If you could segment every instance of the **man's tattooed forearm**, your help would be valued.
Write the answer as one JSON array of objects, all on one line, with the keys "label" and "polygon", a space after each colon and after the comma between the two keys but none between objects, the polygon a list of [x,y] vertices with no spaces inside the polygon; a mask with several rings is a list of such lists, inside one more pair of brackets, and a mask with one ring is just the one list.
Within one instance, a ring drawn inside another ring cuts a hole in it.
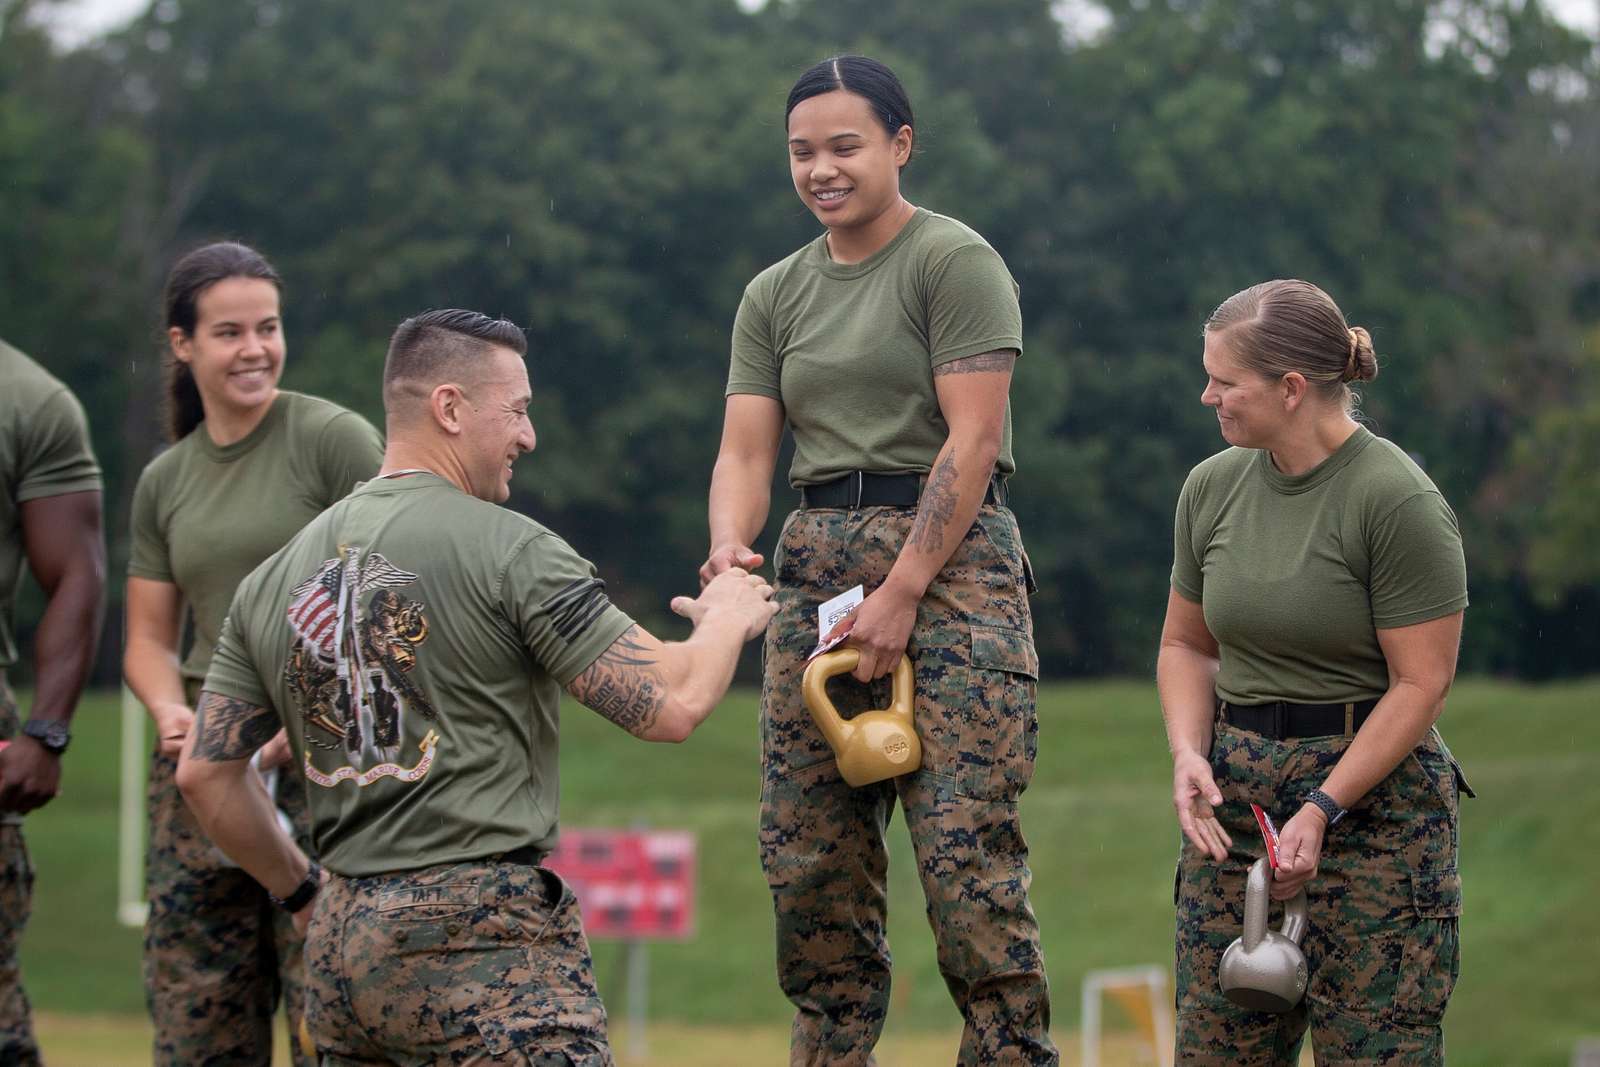
[{"label": "man's tattooed forearm", "polygon": [[1006,349],[966,357],[948,362],[935,367],[933,371],[934,376],[992,372],[1010,372],[1016,358],[1016,353],[1012,350]]},{"label": "man's tattooed forearm", "polygon": [[195,715],[193,730],[196,737],[191,758],[212,762],[222,762],[248,758],[276,734],[281,725],[279,718],[273,711],[241,700],[219,696],[208,691],[202,693]]},{"label": "man's tattooed forearm", "polygon": [[936,553],[942,551],[945,541],[945,528],[954,515],[958,497],[957,483],[958,471],[951,455],[946,456],[930,477],[922,494],[917,514],[908,538],[912,546],[926,553]]},{"label": "man's tattooed forearm", "polygon": [[571,694],[582,703],[636,736],[642,736],[655,725],[666,698],[665,683],[653,654],[637,640],[638,626],[632,626],[568,687]]}]

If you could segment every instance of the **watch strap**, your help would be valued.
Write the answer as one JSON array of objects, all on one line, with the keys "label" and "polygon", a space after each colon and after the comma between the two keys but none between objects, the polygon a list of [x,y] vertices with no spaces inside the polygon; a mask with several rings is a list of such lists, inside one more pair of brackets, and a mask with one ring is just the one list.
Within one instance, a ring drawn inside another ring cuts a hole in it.
[{"label": "watch strap", "polygon": [[1334,825],[1347,814],[1347,809],[1342,808],[1331,796],[1319,789],[1315,789],[1306,794],[1305,801],[1314,805],[1321,809],[1327,818],[1329,827]]},{"label": "watch strap", "polygon": [[284,911],[296,913],[310,903],[320,889],[322,869],[315,861],[310,861],[307,873],[303,881],[288,896],[281,898],[268,893],[271,900]]}]

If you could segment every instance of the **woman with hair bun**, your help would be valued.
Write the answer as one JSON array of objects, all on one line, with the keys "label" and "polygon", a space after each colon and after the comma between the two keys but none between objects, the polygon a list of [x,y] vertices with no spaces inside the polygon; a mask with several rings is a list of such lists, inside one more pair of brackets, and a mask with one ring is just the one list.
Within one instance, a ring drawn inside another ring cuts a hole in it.
[{"label": "woman with hair bun", "polygon": [[[293,1033],[303,1011],[301,945],[289,919],[260,885],[226,860],[204,835],[174,784],[176,762],[194,718],[193,706],[236,587],[251,570],[285,544],[305,523],[379,471],[383,452],[381,437],[364,418],[329,402],[277,388],[286,354],[279,275],[262,255],[243,245],[224,241],[197,248],[174,265],[165,289],[167,428],[172,445],[144,468],[135,491],[126,602],[125,678],[155,720],[158,741],[149,772],[146,883],[149,905],[144,951],[145,994],[155,1029],[153,1062],[160,1067],[214,1063],[266,1066],[272,1062],[272,1019],[281,994]],[[307,848],[303,781],[298,768],[284,765],[276,773],[275,798]],[[269,777],[289,753],[281,732],[263,753],[261,768]],[[313,1062],[290,1040],[291,1054],[299,1067]],[[182,655],[184,629],[193,633],[189,652]]]},{"label": "woman with hair bun", "polygon": [[[792,1065],[869,1065],[889,1004],[885,831],[898,799],[912,839],[942,976],[966,1024],[958,1062],[1053,1064],[1048,995],[1017,800],[1031,778],[1037,737],[1035,694],[1038,669],[1028,597],[1029,569],[1006,490],[1013,463],[1008,397],[1013,367],[1022,347],[1017,287],[997,251],[963,223],[910,204],[899,187],[915,141],[910,102],[890,68],[862,56],[839,56],[807,69],[791,90],[786,109],[787,148],[795,190],[824,232],[750,282],[735,319],[723,436],[710,490],[710,550],[701,579],[764,562],[750,547],[768,519],[772,475],[786,427],[796,442],[790,482],[801,496],[775,551],[778,614],[768,628],[763,658],[761,857],[775,906],[779,983],[797,1010],[790,1041]],[[905,775],[857,788],[847,785],[801,697],[801,676],[817,637],[817,606],[859,584],[867,596],[852,618],[848,643],[860,652],[855,685],[839,684],[842,713],[886,705],[889,675],[905,652],[913,663],[922,764]]]},{"label": "woman with hair bun", "polygon": [[[1281,280],[1254,285],[1223,302],[1205,324],[1203,403],[1214,408],[1227,449],[1193,468],[1177,502],[1172,580],[1158,662],[1158,687],[1174,764],[1174,803],[1184,838],[1176,885],[1178,1061],[1190,1064],[1295,1064],[1308,1024],[1318,1062],[1443,1063],[1441,1021],[1459,969],[1458,799],[1470,790],[1435,726],[1454,676],[1468,585],[1457,518],[1425,473],[1398,447],[1355,422],[1350,382],[1375,379],[1378,367],[1368,331],[1350,327],[1329,295],[1305,281]],[[1283,1015],[1245,1010],[1224,998],[1217,975],[1223,951],[1240,934],[1247,870],[1262,852],[1251,803],[1282,823],[1270,897],[1282,901],[1305,889],[1310,923],[1303,942],[1310,980],[1305,999]]]}]

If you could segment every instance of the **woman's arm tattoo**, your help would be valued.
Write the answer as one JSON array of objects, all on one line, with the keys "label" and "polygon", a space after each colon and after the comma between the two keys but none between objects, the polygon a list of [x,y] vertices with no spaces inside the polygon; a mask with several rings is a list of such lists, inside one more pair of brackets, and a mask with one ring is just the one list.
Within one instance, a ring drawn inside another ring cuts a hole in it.
[{"label": "woman's arm tattoo", "polygon": [[595,662],[568,685],[568,692],[580,702],[635,736],[642,736],[654,726],[666,699],[666,685],[653,651],[638,641],[639,628],[631,625]]},{"label": "woman's arm tattoo", "polygon": [[237,699],[225,697],[207,691],[202,693],[196,709],[193,727],[196,738],[190,758],[212,762],[223,762],[249,758],[281,728],[281,721],[274,711]]},{"label": "woman's arm tattoo", "polygon": [[1016,358],[1016,351],[1004,349],[961,358],[939,365],[933,369],[934,376],[991,372],[1007,372],[1011,370]]},{"label": "woman's arm tattoo", "polygon": [[908,537],[908,542],[919,550],[930,554],[942,551],[945,541],[945,527],[954,515],[958,499],[957,479],[958,471],[951,455],[946,456],[930,477],[922,493],[916,517]]}]

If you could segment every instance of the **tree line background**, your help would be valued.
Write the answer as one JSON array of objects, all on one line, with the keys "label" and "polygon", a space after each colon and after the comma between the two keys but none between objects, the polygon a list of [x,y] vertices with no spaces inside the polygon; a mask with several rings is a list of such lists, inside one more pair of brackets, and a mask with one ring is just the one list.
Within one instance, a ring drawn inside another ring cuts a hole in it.
[{"label": "tree line background", "polygon": [[[1445,493],[1463,523],[1472,585],[1461,668],[1539,678],[1594,669],[1600,648],[1600,49],[1528,0],[1106,0],[1091,33],[1078,6],[1035,0],[774,0],[751,12],[731,0],[394,0],[158,0],[127,31],[66,51],[40,28],[41,3],[0,0],[0,333],[67,381],[85,404],[106,477],[113,594],[100,678],[115,679],[130,492],[160,440],[159,286],[173,258],[203,240],[234,237],[266,251],[286,278],[287,386],[332,398],[382,424],[378,381],[387,338],[397,321],[426,307],[465,306],[509,317],[528,328],[539,450],[518,465],[513,505],[554,527],[597,563],[616,600],[645,621],[664,622],[667,598],[690,587],[706,549],[705,498],[719,436],[730,324],[745,282],[818,231],[788,184],[782,103],[797,72],[837,51],[881,57],[907,83],[919,122],[907,198],[972,224],[1001,252],[1021,286],[1027,349],[1014,381],[1016,508],[1041,589],[1034,603],[1040,656],[1053,676],[1142,673],[1152,665],[1170,568],[1172,506],[1188,468],[1223,446],[1200,393],[1200,324],[1219,300],[1260,279],[1298,275],[1322,284],[1373,337],[1384,369],[1361,400],[1372,429],[1410,449]],[[793,493],[780,484],[763,552]]]}]

